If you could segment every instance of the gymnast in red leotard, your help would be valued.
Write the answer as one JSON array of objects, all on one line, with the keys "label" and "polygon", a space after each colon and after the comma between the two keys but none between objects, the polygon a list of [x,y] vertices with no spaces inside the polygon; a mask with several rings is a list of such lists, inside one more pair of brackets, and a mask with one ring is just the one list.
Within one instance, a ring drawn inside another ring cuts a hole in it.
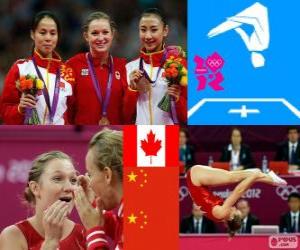
[{"label": "gymnast in red leotard", "polygon": [[[286,181],[282,179],[273,172],[271,171],[267,174],[263,173],[258,169],[229,171],[213,168],[207,166],[195,165],[187,172],[187,184],[191,196],[194,202],[198,206],[200,206],[205,216],[217,222],[226,221],[227,223],[229,233],[232,237],[241,225],[241,216],[240,211],[236,209],[234,205],[249,188],[253,184],[256,182],[261,182],[272,185],[287,185]],[[214,195],[208,188],[208,186],[215,186],[231,184],[234,183],[239,183],[227,198],[224,200],[219,197]]]}]

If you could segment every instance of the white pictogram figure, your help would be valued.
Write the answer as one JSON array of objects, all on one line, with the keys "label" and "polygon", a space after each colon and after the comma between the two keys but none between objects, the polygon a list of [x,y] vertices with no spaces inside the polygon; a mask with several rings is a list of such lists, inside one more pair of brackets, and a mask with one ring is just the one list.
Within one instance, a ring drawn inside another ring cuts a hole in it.
[{"label": "white pictogram figure", "polygon": [[[227,20],[209,31],[208,36],[210,38],[216,36],[233,29],[238,33],[244,42],[247,48],[251,53],[251,59],[252,63],[255,68],[264,66],[265,62],[265,58],[260,52],[267,49],[269,46],[270,36],[269,29],[268,12],[268,8],[257,2],[234,16],[227,18]],[[254,30],[250,36],[241,28],[242,24],[247,24],[253,26]]]},{"label": "white pictogram figure", "polygon": [[230,114],[240,114],[241,118],[247,118],[248,116],[248,114],[258,114],[261,112],[257,109],[247,109],[246,105],[242,105],[241,109],[231,109],[227,112]]}]

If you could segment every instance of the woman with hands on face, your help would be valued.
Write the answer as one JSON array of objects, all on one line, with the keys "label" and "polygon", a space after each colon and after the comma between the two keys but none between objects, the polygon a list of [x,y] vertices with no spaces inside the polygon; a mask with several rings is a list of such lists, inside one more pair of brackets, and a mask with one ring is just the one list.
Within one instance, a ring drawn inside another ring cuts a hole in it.
[{"label": "woman with hands on face", "polygon": [[68,219],[68,216],[74,206],[73,199],[73,192],[77,184],[77,172],[73,165],[72,159],[67,155],[59,151],[52,151],[38,156],[33,162],[31,170],[29,172],[28,184],[24,192],[24,196],[27,203],[33,207],[35,211],[33,216],[6,228],[2,232],[0,236],[0,249],[27,250],[70,250],[85,249],[84,228],[80,225]]},{"label": "woman with hands on face", "polygon": [[[89,149],[86,158],[86,167],[89,177],[81,176],[78,179],[79,187],[74,191],[75,205],[82,223],[87,231],[86,234],[87,249],[90,250],[116,249],[123,250],[123,204],[122,200],[123,192],[123,186],[122,182],[123,172],[123,145],[122,132],[105,129],[93,136],[89,144]],[[113,242],[113,246],[109,249],[108,236]],[[117,214],[111,211],[118,208]]]}]

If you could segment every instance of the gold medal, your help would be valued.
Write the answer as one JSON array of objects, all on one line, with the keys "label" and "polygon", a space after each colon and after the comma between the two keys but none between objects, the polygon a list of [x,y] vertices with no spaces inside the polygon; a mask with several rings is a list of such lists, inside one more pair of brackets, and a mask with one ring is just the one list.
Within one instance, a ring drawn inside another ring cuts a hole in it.
[{"label": "gold medal", "polygon": [[100,119],[99,124],[100,125],[110,125],[110,123],[106,116],[104,116]]}]

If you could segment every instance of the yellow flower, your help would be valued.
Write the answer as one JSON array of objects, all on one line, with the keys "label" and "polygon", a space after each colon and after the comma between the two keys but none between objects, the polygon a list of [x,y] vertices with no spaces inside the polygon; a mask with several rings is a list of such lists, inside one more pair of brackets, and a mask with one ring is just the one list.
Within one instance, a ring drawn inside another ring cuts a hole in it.
[{"label": "yellow flower", "polygon": [[187,76],[182,76],[180,81],[180,85],[183,86],[187,86]]},{"label": "yellow flower", "polygon": [[36,82],[36,88],[40,90],[43,89],[44,85],[43,81],[41,79],[37,79]]},{"label": "yellow flower", "polygon": [[181,74],[185,76],[187,75],[187,70],[184,66],[181,71]]},{"label": "yellow flower", "polygon": [[173,63],[174,60],[170,59],[168,59],[167,58],[166,63],[169,64]]}]

